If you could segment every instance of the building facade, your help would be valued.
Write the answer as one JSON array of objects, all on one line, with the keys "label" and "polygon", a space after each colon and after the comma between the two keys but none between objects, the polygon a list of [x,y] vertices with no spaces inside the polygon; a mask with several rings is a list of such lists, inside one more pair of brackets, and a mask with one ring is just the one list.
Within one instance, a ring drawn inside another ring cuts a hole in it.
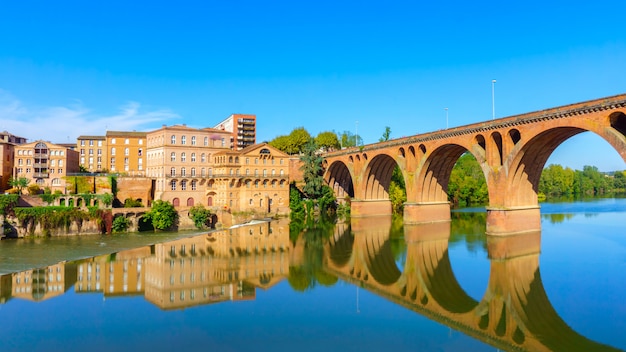
[{"label": "building facade", "polygon": [[146,164],[146,132],[107,131],[106,136],[106,144],[108,148],[108,170],[113,173],[124,173],[133,176],[141,176],[145,174]]},{"label": "building facade", "polygon": [[226,151],[215,155],[215,173],[208,176],[206,191],[209,204],[233,211],[252,211],[260,213],[276,213],[285,214],[289,212],[289,156],[266,143],[251,146],[239,151]]},{"label": "building facade", "polygon": [[100,172],[107,168],[107,151],[106,136],[79,136],[77,139],[77,145],[76,149],[79,151],[80,157],[80,165],[86,170],[90,172]]},{"label": "building facade", "polygon": [[188,127],[184,125],[174,125],[161,128],[147,133],[147,176],[155,180],[155,194],[154,199],[168,201],[176,207],[190,207],[196,205],[208,205],[205,193],[207,176],[213,173],[214,164],[212,156],[218,152],[229,150],[229,132],[209,128],[197,129]]},{"label": "building facade", "polygon": [[241,150],[249,146],[256,144],[256,116],[249,114],[233,114],[218,124],[214,128],[216,129],[230,132],[231,135],[229,140],[230,144],[229,145],[231,150]]},{"label": "building facade", "polygon": [[69,174],[77,173],[79,170],[79,152],[56,144],[39,140],[34,142],[14,146],[15,159],[14,162],[14,173],[15,177],[25,177],[42,188],[49,187],[52,192],[57,191],[65,192],[65,177]]},{"label": "building facade", "polygon": [[14,146],[17,145],[27,143],[27,139],[25,138],[14,135],[6,131],[0,132],[0,192],[3,192],[11,188],[9,185],[9,180],[13,177],[14,165]]}]

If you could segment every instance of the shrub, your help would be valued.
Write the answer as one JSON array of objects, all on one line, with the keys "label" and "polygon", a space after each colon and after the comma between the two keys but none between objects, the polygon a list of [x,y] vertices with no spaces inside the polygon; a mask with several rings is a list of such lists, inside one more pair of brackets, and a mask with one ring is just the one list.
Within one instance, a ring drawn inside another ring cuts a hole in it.
[{"label": "shrub", "polygon": [[112,223],[112,228],[113,232],[125,232],[130,226],[130,220],[124,216],[116,216]]}]

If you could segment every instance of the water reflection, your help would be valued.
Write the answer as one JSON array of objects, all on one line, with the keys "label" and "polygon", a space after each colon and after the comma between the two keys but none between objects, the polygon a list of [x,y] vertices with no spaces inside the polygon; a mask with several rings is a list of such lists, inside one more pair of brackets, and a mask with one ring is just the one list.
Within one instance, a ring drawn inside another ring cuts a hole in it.
[{"label": "water reflection", "polygon": [[611,347],[591,340],[579,334],[568,326],[553,308],[544,289],[539,269],[540,233],[534,232],[511,236],[465,236],[468,249],[486,248],[490,263],[489,282],[483,296],[478,301],[468,295],[455,276],[450,260],[449,244],[462,241],[461,233],[477,234],[475,222],[471,217],[484,215],[462,214],[455,221],[403,226],[391,217],[362,218],[346,223],[331,224],[321,223],[302,232],[294,232],[287,221],[258,224],[181,239],[76,261],[58,263],[47,267],[0,276],[0,303],[10,304],[11,299],[42,301],[58,297],[72,288],[79,294],[101,294],[105,297],[118,296],[143,296],[145,300],[164,310],[179,309],[227,301],[255,300],[257,288],[270,289],[285,279],[295,291],[308,291],[317,285],[332,286],[340,279],[352,283],[388,300],[477,339],[504,350],[556,351],[616,350]]}]

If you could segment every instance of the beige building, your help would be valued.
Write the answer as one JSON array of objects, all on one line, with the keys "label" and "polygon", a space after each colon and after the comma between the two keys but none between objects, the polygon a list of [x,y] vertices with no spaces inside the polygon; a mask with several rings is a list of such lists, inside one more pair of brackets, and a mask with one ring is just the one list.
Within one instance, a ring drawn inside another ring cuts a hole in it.
[{"label": "beige building", "polygon": [[215,126],[214,129],[230,132],[229,145],[231,150],[240,150],[252,145],[256,144],[256,116],[248,114],[233,114]]},{"label": "beige building", "polygon": [[106,144],[108,148],[108,162],[107,167],[110,172],[115,173],[124,173],[133,176],[140,176],[145,175],[146,163],[146,132],[107,131],[106,136]]},{"label": "beige building", "polygon": [[154,199],[168,201],[177,207],[188,207],[196,205],[209,205],[205,192],[207,177],[213,174],[214,164],[213,155],[218,152],[229,150],[228,142],[231,133],[209,128],[197,129],[188,127],[184,125],[174,125],[161,128],[147,133],[147,155],[146,166],[147,176],[155,180],[155,194]]},{"label": "beige building", "polygon": [[239,151],[227,151],[215,154],[215,172],[208,176],[206,191],[209,205],[215,206],[234,211],[252,211],[260,213],[280,213],[284,214],[289,212],[289,156],[266,143],[262,143],[248,147]]},{"label": "beige building", "polygon": [[76,148],[79,152],[80,156],[80,165],[84,167],[84,169],[90,172],[99,172],[108,168],[107,161],[108,160],[106,138],[105,136],[79,136],[77,139],[77,144]]},{"label": "beige building", "polygon": [[65,177],[69,174],[75,173],[79,171],[79,154],[77,151],[52,143],[39,140],[34,142],[14,146],[15,159],[14,162],[14,173],[15,177],[25,177],[42,188],[49,187],[53,192],[58,190],[65,193]]}]

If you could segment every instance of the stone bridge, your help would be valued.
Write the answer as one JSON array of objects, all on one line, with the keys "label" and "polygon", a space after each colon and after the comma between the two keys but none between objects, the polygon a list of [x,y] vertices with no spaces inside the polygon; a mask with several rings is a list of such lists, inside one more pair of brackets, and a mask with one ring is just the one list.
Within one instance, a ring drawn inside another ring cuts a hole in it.
[{"label": "stone bridge", "polygon": [[487,245],[491,266],[488,286],[481,300],[477,302],[465,292],[454,276],[448,253],[448,239],[450,235],[450,222],[404,225],[404,236],[408,249],[404,268],[398,268],[391,250],[389,236],[391,217],[371,217],[364,221],[358,221],[348,225],[337,225],[334,236],[326,246],[324,269],[344,280],[354,284],[438,322],[503,350],[542,351],[609,351],[617,349],[588,339],[571,329],[562,319],[552,306],[543,287],[539,267],[540,232],[530,232],[508,236],[487,236]]},{"label": "stone bridge", "polygon": [[394,168],[398,165],[406,183],[407,201],[404,206],[404,223],[419,223],[451,220],[447,193],[448,183],[452,169],[460,156],[467,152],[472,154],[481,166],[488,186],[489,198],[487,225],[487,233],[498,234],[540,230],[540,220],[537,193],[540,176],[546,162],[554,150],[570,137],[586,131],[592,132],[603,138],[626,160],[626,94],[595,100],[423,134],[327,153],[324,160],[325,179],[339,198],[351,197],[352,217],[392,214],[389,198],[389,186]]}]

